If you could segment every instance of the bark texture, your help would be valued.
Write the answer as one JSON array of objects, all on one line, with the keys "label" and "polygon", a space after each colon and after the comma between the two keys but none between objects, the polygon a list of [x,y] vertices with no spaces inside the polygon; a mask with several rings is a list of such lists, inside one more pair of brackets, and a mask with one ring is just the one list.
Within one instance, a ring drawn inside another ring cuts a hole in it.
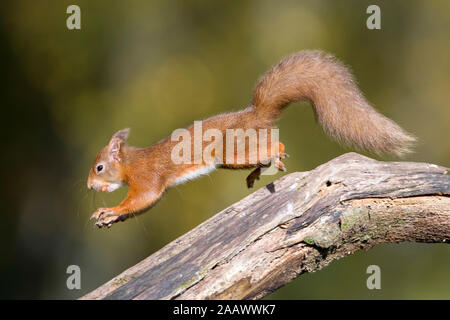
[{"label": "bark texture", "polygon": [[331,262],[361,249],[368,249],[379,243],[418,242],[450,242],[450,177],[448,169],[434,164],[402,162],[380,162],[352,152],[339,157],[308,172],[297,172],[287,175],[255,192],[224,210],[87,295],[81,299],[257,299],[265,296],[303,273],[320,270]]}]

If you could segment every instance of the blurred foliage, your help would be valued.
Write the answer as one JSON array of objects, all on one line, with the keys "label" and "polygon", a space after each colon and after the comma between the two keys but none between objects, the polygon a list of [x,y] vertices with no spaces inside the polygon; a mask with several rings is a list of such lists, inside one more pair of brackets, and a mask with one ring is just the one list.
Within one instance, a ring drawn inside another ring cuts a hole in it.
[{"label": "blurred foliage", "polygon": [[[145,214],[107,230],[97,230],[88,218],[97,207],[116,204],[124,197],[126,189],[106,195],[88,192],[85,183],[93,158],[116,130],[131,126],[130,144],[146,146],[193,122],[217,113],[238,109],[248,105],[255,80],[280,58],[298,50],[318,48],[333,53],[351,67],[363,91],[379,110],[419,137],[418,149],[407,160],[428,162],[449,166],[450,154],[449,124],[450,116],[450,61],[449,57],[450,1],[368,1],[364,0],[258,1],[151,1],[145,0],[123,1],[10,0],[0,3],[0,64],[3,75],[0,88],[3,144],[1,156],[2,204],[0,267],[0,298],[75,298],[90,291],[141,260],[219,211],[250,193],[245,186],[246,171],[219,170],[209,176],[172,189],[158,205]],[[445,245],[402,244],[381,246],[338,261],[318,273],[302,276],[269,297],[277,298],[450,298],[449,247]],[[347,151],[328,139],[314,120],[313,112],[308,104],[296,104],[289,108],[279,124],[281,138],[291,156],[286,162],[289,172],[309,170]],[[365,287],[366,267],[371,264],[380,265],[382,272],[382,290],[370,291]],[[82,290],[69,291],[66,287],[66,267],[71,264],[80,265],[82,272]],[[366,7],[377,3],[382,9],[382,29],[373,31],[366,29]],[[77,3],[81,8],[82,30],[71,31],[66,28],[66,7]],[[269,176],[259,181],[258,188],[278,177]]]}]

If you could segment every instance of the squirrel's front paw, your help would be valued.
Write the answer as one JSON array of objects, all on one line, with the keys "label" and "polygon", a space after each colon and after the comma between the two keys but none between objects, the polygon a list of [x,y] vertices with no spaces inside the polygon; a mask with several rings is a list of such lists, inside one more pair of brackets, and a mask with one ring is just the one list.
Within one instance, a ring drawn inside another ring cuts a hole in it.
[{"label": "squirrel's front paw", "polygon": [[98,227],[101,228],[104,226],[111,227],[113,223],[117,223],[116,222],[125,220],[125,216],[115,213],[112,209],[106,208],[99,208],[91,217],[91,219],[94,219],[98,221],[94,224]]},{"label": "squirrel's front paw", "polygon": [[97,220],[101,218],[101,217],[107,215],[111,215],[115,213],[110,209],[108,208],[99,208],[92,214],[91,219]]}]

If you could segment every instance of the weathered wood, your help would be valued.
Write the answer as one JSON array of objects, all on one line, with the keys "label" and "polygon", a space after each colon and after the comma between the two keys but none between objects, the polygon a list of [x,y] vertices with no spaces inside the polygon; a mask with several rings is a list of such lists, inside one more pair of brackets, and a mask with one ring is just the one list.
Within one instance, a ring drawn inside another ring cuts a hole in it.
[{"label": "weathered wood", "polygon": [[255,299],[263,297],[303,273],[318,270],[335,260],[361,249],[368,249],[376,244],[407,241],[424,242],[450,242],[450,178],[447,168],[425,163],[391,162],[381,162],[353,153],[348,153],[308,172],[298,172],[287,175],[250,195],[214,216],[141,262],[85,296],[81,299]]}]

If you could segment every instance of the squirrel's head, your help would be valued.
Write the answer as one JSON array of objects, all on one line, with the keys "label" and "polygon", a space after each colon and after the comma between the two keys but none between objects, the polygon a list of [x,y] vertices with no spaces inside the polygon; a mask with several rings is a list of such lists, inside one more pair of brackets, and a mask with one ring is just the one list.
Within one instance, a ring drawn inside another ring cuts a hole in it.
[{"label": "squirrel's head", "polygon": [[112,192],[124,184],[123,162],[124,160],[122,150],[128,137],[129,129],[123,129],[113,135],[108,145],[101,150],[97,155],[91,169],[90,170],[87,185],[88,189],[93,189],[97,191]]}]

